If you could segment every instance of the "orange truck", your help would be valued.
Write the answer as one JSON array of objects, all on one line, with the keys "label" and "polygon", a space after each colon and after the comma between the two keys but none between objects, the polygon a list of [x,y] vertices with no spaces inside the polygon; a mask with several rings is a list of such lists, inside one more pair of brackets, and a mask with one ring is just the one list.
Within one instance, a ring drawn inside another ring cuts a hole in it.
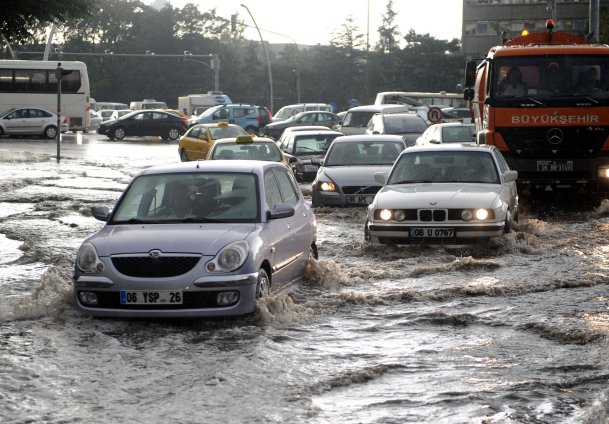
[{"label": "orange truck", "polygon": [[609,194],[609,46],[589,43],[583,38],[570,34],[553,31],[554,22],[547,20],[547,32],[525,34],[491,49],[485,58],[467,62],[464,96],[468,103],[475,121],[478,143],[495,145],[503,154],[511,168],[519,172],[518,187],[520,199],[527,198],[533,201],[549,196],[556,197],[563,194],[577,202],[586,199],[597,204]]}]

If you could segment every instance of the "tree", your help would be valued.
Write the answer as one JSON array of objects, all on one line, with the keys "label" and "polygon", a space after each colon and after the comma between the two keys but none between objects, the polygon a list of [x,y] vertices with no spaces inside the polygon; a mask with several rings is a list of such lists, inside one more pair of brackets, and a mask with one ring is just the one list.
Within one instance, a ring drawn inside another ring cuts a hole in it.
[{"label": "tree", "polygon": [[388,53],[393,52],[400,48],[397,40],[401,34],[397,30],[398,26],[395,24],[395,20],[397,13],[393,11],[393,0],[388,0],[385,13],[382,18],[382,24],[378,29],[379,39],[376,45],[376,50],[382,53]]},{"label": "tree", "polygon": [[42,27],[48,26],[54,22],[59,23],[65,23],[71,20],[84,18],[92,14],[96,5],[96,0],[4,0],[2,3],[2,12],[0,18],[0,34],[6,43],[21,43],[35,40],[35,33]]}]

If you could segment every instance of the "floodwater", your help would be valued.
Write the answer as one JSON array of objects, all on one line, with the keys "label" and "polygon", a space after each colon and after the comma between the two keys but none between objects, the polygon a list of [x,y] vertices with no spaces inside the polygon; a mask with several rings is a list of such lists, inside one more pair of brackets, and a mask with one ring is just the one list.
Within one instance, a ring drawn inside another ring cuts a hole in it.
[{"label": "floodwater", "polygon": [[[55,141],[0,139],[0,423],[563,423],[609,423],[609,292],[609,206],[604,204],[595,211],[523,217],[517,230],[491,243],[460,249],[385,246],[363,242],[364,209],[317,208],[319,260],[309,263],[305,285],[288,295],[262,302],[253,316],[228,320],[127,320],[93,319],[70,309],[72,265],[80,242],[103,224],[90,216],[91,205],[112,205],[132,176],[146,166],[178,161],[177,144],[141,139],[118,143],[83,135],[63,137],[61,159],[57,162]],[[308,185],[300,186],[308,196]]]}]

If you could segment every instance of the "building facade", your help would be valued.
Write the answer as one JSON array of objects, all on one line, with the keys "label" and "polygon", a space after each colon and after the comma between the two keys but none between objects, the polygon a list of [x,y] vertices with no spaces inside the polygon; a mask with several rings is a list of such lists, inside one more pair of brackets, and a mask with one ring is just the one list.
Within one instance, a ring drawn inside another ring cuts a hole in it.
[{"label": "building facade", "polygon": [[[531,32],[538,31],[545,31],[545,24],[547,19],[555,16],[556,30],[582,35],[588,34],[589,30],[590,0],[557,0],[553,1],[539,0],[463,0],[462,44],[463,54],[467,57],[483,57],[492,46],[503,44],[503,40],[518,37],[525,28]],[[600,7],[609,6],[609,0],[600,0]],[[550,4],[555,4],[555,11],[551,10]]]}]

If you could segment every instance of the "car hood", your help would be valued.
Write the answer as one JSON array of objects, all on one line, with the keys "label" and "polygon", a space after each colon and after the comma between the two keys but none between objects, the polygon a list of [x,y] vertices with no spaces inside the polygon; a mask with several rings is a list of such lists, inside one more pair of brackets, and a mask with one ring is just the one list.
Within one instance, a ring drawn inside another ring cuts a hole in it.
[{"label": "car hood", "polygon": [[322,167],[321,171],[334,182],[340,185],[344,184],[362,186],[377,186],[381,185],[373,179],[376,172],[384,172],[388,174],[392,167],[392,165],[380,165],[358,166],[350,165],[352,166],[334,166]]},{"label": "car hood", "polygon": [[230,223],[222,224],[215,223],[211,224],[141,224],[119,225],[107,225],[88,240],[94,244],[100,257],[118,254],[139,253],[159,250],[165,253],[197,253],[207,256],[214,256],[221,248],[234,241],[246,239],[250,233],[256,229],[256,224]]},{"label": "car hood", "polygon": [[382,209],[405,208],[411,209],[425,207],[442,208],[467,208],[471,207],[484,208],[491,208],[498,197],[502,187],[497,184],[431,183],[421,183],[419,184],[397,185],[384,186],[377,194],[375,200],[376,208]]}]

